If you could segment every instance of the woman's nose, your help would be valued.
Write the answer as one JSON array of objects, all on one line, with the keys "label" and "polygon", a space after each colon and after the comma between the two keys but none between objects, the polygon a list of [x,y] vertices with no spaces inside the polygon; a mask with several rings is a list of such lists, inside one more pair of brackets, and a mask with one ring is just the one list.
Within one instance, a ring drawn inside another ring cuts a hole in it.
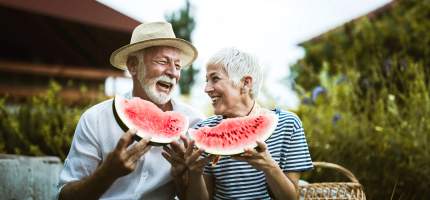
[{"label": "woman's nose", "polygon": [[208,93],[214,90],[213,89],[213,88],[210,83],[206,83],[205,88],[205,92]]}]

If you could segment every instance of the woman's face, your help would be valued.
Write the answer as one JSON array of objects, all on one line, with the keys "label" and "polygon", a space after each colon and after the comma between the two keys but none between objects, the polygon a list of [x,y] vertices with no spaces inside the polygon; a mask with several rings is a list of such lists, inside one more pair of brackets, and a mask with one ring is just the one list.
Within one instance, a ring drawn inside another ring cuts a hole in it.
[{"label": "woman's face", "polygon": [[207,80],[205,88],[205,92],[208,94],[212,101],[212,106],[213,104],[215,114],[218,115],[229,116],[233,116],[237,112],[238,106],[241,102],[241,98],[243,98],[240,87],[234,85],[232,80],[230,80],[226,71],[219,65],[208,65],[207,68],[206,78]]}]

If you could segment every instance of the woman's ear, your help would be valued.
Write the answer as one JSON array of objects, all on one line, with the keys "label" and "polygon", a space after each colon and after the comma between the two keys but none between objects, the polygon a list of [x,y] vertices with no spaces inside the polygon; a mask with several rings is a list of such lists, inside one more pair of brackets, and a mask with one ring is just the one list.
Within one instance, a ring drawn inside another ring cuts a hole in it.
[{"label": "woman's ear", "polygon": [[129,71],[131,76],[133,77],[133,76],[137,75],[138,61],[137,57],[135,56],[129,56],[127,60],[127,63],[126,63],[128,71]]},{"label": "woman's ear", "polygon": [[243,88],[241,88],[245,91],[244,92],[250,93],[252,90],[253,84],[253,80],[251,76],[244,76],[242,79],[243,84]]}]

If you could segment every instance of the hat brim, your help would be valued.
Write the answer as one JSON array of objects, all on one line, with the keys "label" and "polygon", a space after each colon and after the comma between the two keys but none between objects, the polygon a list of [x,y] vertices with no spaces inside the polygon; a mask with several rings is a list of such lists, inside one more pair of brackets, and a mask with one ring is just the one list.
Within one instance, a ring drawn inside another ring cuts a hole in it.
[{"label": "hat brim", "polygon": [[110,63],[115,67],[124,70],[128,69],[127,68],[126,64],[128,56],[130,53],[141,50],[145,48],[156,46],[167,46],[176,48],[181,51],[180,59],[181,57],[182,67],[185,68],[192,64],[192,62],[196,59],[198,54],[196,48],[192,44],[185,40],[178,38],[159,38],[157,39],[153,39],[126,45],[118,49],[111,54],[110,59]]}]

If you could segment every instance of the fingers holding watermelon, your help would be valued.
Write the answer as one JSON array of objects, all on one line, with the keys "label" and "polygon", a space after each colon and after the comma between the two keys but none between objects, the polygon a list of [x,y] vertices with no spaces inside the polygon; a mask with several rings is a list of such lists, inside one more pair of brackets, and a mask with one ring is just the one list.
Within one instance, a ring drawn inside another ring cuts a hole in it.
[{"label": "fingers holding watermelon", "polygon": [[200,148],[195,150],[193,145],[194,141],[191,141],[190,145],[189,145],[185,154],[185,162],[188,169],[191,175],[197,176],[201,176],[203,172],[204,166],[205,166],[211,161],[214,159],[214,155],[210,155],[205,157],[202,155],[204,151],[204,150]]},{"label": "fingers holding watermelon", "polygon": [[180,138],[184,145],[185,149],[188,148],[190,141],[186,136],[182,135],[181,134]]},{"label": "fingers holding watermelon", "polygon": [[187,169],[192,173],[190,174],[200,175],[202,174],[204,166],[210,162],[213,158],[213,156],[203,157],[202,155],[204,151],[203,149],[196,149],[193,140],[188,140],[185,136],[181,136],[180,138],[182,142],[181,143],[177,142],[171,142],[169,146],[164,146],[163,149],[162,155],[172,166],[172,176],[176,177],[183,174]]},{"label": "fingers holding watermelon", "polygon": [[265,172],[267,172],[275,167],[277,167],[277,163],[275,162],[271,156],[270,152],[268,151],[266,143],[261,141],[257,141],[257,146],[254,150],[254,148],[246,148],[244,149],[244,153],[239,155],[233,156],[231,157],[234,159],[246,162],[252,166],[256,169]]},{"label": "fingers holding watermelon", "polygon": [[170,146],[175,153],[182,157],[184,156],[186,149],[188,145],[188,139],[184,136],[181,135],[180,140],[181,138],[182,144],[178,143],[180,142],[175,141],[171,142],[170,145]]},{"label": "fingers holding watermelon", "polygon": [[134,141],[133,137],[136,131],[134,130],[130,130],[125,133],[121,137],[118,142],[115,149],[109,153],[105,161],[101,164],[100,169],[105,175],[109,175],[113,178],[118,178],[126,175],[134,171],[137,165],[137,160],[149,150],[151,146],[148,145],[150,139],[145,138],[133,145],[132,144]]},{"label": "fingers holding watermelon", "polygon": [[164,146],[163,149],[162,156],[172,165],[171,174],[173,177],[177,177],[183,175],[183,174],[186,170],[185,162],[184,157],[184,152],[176,152],[171,148],[167,146]]},{"label": "fingers holding watermelon", "polygon": [[149,151],[151,147],[152,146],[148,145],[150,141],[150,138],[146,138],[141,140],[136,144],[129,148],[127,152],[129,159],[130,162],[135,162],[148,151]]},{"label": "fingers holding watermelon", "polygon": [[267,150],[267,144],[265,142],[259,141],[257,139],[256,143],[257,141],[257,145],[256,150],[259,152],[266,152]]},{"label": "fingers holding watermelon", "polygon": [[126,149],[128,146],[134,142],[133,138],[134,134],[135,136],[136,130],[130,130],[128,131],[122,135],[122,136],[119,140],[117,144],[116,149],[123,150],[121,149]]},{"label": "fingers holding watermelon", "polygon": [[187,138],[183,136],[179,137],[181,138],[182,143],[180,143],[175,141],[171,142],[167,147],[167,145],[163,147],[163,150],[162,155],[171,165],[172,166],[171,173],[173,177],[177,177],[182,175],[186,170],[185,160],[184,157],[188,143],[189,143]]}]

